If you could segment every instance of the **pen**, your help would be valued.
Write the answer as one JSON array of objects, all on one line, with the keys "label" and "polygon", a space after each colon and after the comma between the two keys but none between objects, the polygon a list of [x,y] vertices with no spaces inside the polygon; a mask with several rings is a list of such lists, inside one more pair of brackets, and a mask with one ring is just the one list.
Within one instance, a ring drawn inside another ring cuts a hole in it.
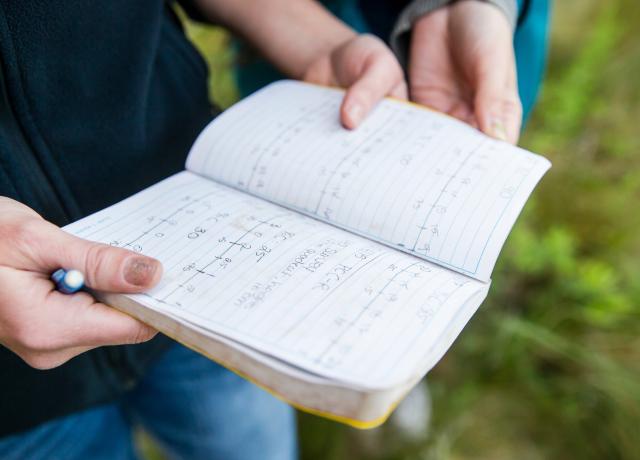
[{"label": "pen", "polygon": [[72,294],[80,290],[84,285],[84,276],[79,270],[66,270],[61,268],[57,270],[51,275],[51,279],[56,285],[56,289],[63,294]]}]

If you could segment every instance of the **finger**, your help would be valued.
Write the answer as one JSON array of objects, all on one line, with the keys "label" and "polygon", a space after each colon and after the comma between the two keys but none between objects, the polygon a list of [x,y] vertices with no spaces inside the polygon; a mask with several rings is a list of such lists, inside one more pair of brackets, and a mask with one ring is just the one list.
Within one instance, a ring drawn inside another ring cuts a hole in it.
[{"label": "finger", "polygon": [[357,127],[380,100],[395,91],[402,95],[406,94],[406,87],[402,90],[403,76],[398,64],[394,59],[374,54],[363,68],[360,78],[348,88],[341,106],[341,121],[346,128],[353,129]]},{"label": "finger", "polygon": [[449,115],[462,121],[470,124],[473,118],[473,113],[471,109],[468,104],[460,100],[456,100],[452,105],[448,112]]},{"label": "finger", "polygon": [[56,350],[52,351],[32,350],[14,350],[28,365],[36,369],[43,370],[48,370],[59,366],[67,362],[77,356],[93,348],[94,347],[80,347],[76,348]]},{"label": "finger", "polygon": [[145,291],[156,285],[162,275],[162,267],[159,261],[128,250],[88,241],[71,235],[44,221],[39,221],[31,230],[30,244],[32,252],[38,255],[42,269],[50,272],[58,268],[73,269],[80,270],[84,274],[87,286],[97,290],[128,293]]},{"label": "finger", "polygon": [[507,86],[510,96],[506,104],[503,104],[503,116],[505,121],[508,141],[514,144],[518,143],[522,127],[523,107],[520,99],[516,72],[514,63],[514,67]]},{"label": "finger", "polygon": [[407,100],[409,95],[408,92],[408,87],[407,83],[403,80],[399,83],[390,91],[389,96],[393,97],[394,98],[403,100]]},{"label": "finger", "polygon": [[450,95],[444,92],[434,90],[420,91],[416,91],[415,88],[411,88],[411,99],[415,102],[427,106],[434,110],[444,113],[449,113],[454,105],[454,101]]},{"label": "finger", "polygon": [[519,136],[522,116],[522,109],[515,80],[515,71],[497,66],[479,74],[475,99],[475,113],[480,129],[487,134],[498,139],[513,143],[517,142]]},{"label": "finger", "polygon": [[76,356],[97,347],[113,345],[136,344],[150,340],[158,333],[155,329],[115,309],[94,300],[92,296],[84,292],[68,296],[52,290],[43,307],[57,312],[56,317],[57,328],[48,330],[44,324],[21,341],[21,345],[17,351],[22,358],[31,366],[40,369],[48,369],[59,366]]},{"label": "finger", "polygon": [[147,341],[154,337],[157,333],[155,329],[120,311],[95,300],[90,294],[83,292],[68,296],[55,291],[51,291],[47,300],[55,308],[63,309],[68,313],[69,334],[70,338],[67,347],[86,347],[91,348],[100,346],[130,344],[135,344]]},{"label": "finger", "polygon": [[332,70],[330,57],[325,56],[311,65],[304,74],[302,79],[307,82],[322,85],[336,85]]},{"label": "finger", "polygon": [[48,334],[43,334],[46,324],[40,327],[41,336],[49,338],[47,344],[41,344],[33,348],[52,351],[72,348],[85,349],[109,345],[133,344],[150,340],[157,332],[153,328],[122,312],[95,300],[89,293],[81,292],[71,295],[66,295],[52,289],[45,297],[43,307],[48,311],[42,315],[50,315],[54,312],[57,317],[56,326],[47,328]]},{"label": "finger", "polygon": [[98,346],[140,343],[153,337],[157,333],[154,329],[131,317],[97,301],[88,293],[82,292],[71,295],[66,295],[52,289],[47,279],[30,273],[6,269],[4,279],[11,279],[10,289],[5,285],[0,286],[5,292],[5,301],[13,306],[15,313],[5,325],[10,332],[6,345],[18,354],[32,367],[43,369],[55,367],[77,355]]}]

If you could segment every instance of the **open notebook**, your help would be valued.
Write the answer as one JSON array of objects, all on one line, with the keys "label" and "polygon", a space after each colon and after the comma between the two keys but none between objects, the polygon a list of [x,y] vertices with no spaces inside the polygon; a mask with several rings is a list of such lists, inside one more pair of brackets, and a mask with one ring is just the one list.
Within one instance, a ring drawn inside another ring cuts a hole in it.
[{"label": "open notebook", "polygon": [[113,206],[65,227],[79,237],[125,248],[157,258],[164,264],[165,276],[158,287],[143,295],[96,294],[101,300],[132,315],[269,390],[298,407],[360,427],[369,427],[382,423],[397,403],[440,359],[485,298],[496,258],[513,224],[534,187],[550,165],[546,159],[488,137],[452,118],[401,101],[383,100],[357,131],[347,131],[339,125],[338,114],[342,91],[290,81],[274,83],[224,112],[203,131],[190,152],[185,170]]}]

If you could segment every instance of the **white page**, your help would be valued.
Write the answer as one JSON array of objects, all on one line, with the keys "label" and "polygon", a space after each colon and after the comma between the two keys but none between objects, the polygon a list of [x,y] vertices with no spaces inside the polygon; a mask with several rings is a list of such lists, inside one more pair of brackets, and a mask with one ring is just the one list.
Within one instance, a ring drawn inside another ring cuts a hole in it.
[{"label": "white page", "polygon": [[501,248],[514,222],[535,185],[550,165],[546,159],[499,141],[493,140],[457,120],[417,106],[393,100],[383,100],[357,131],[347,131],[340,126],[338,116],[342,91],[291,81],[275,83],[233,106],[210,124],[195,143],[187,162],[188,169],[228,185],[329,222],[481,280],[488,281]]},{"label": "white page", "polygon": [[157,258],[163,263],[165,274],[160,285],[151,292],[130,297],[149,307],[193,323],[311,372],[362,386],[387,386],[408,380],[428,349],[433,347],[468,299],[486,288],[486,284],[248,195],[184,171],[120,203],[65,227],[70,232],[80,237],[130,249]]}]

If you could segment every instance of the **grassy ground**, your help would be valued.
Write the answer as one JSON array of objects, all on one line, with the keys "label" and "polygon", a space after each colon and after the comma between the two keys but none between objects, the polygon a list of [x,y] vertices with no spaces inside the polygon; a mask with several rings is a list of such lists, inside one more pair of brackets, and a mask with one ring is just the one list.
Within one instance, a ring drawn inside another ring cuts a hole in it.
[{"label": "grassy ground", "polygon": [[[521,217],[501,256],[490,297],[447,356],[428,377],[433,401],[433,418],[429,431],[410,436],[392,423],[367,435],[315,417],[301,415],[300,425],[303,458],[348,459],[640,459],[640,206],[640,5],[637,0],[564,0],[556,2],[548,76],[539,104],[521,142],[524,146],[548,156],[555,164]],[[229,70],[232,58],[223,32],[192,26],[189,31],[207,56],[216,79],[212,81],[212,98],[226,107],[237,97]]]}]

